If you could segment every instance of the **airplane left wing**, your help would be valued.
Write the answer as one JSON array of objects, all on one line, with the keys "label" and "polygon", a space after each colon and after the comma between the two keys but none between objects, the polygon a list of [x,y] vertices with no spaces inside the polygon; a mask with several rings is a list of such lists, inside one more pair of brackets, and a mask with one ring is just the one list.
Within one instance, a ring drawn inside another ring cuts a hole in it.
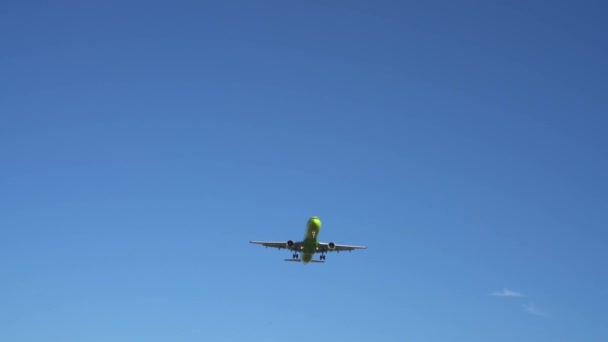
[{"label": "airplane left wing", "polygon": [[367,246],[361,246],[345,245],[330,243],[319,242],[318,248],[318,252],[327,252],[338,251],[336,252],[345,251],[351,251],[357,249],[367,249]]},{"label": "airplane left wing", "polygon": [[251,242],[249,243],[262,245],[266,247],[276,248],[280,249],[299,250],[301,249],[302,245],[300,242],[293,242],[291,246],[287,244],[292,241],[284,242],[280,242],[258,241],[249,241]]}]

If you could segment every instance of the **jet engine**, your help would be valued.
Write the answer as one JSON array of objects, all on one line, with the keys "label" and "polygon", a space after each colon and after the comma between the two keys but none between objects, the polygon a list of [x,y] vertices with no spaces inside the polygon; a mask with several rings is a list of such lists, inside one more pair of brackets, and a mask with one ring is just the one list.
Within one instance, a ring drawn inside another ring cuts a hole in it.
[{"label": "jet engine", "polygon": [[289,240],[286,242],[286,246],[289,248],[293,246],[294,244],[295,243],[291,240]]},{"label": "jet engine", "polygon": [[335,247],[335,243],[331,242],[329,243],[328,244],[328,248],[333,250]]}]

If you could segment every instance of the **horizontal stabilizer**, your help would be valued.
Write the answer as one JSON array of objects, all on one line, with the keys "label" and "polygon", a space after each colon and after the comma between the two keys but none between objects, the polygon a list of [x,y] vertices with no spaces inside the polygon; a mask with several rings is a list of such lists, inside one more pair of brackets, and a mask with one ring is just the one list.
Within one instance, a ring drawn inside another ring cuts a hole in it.
[{"label": "horizontal stabilizer", "polygon": [[[303,262],[299,259],[284,259],[284,261],[295,262]],[[315,260],[310,260],[311,263],[325,263],[325,261]]]}]

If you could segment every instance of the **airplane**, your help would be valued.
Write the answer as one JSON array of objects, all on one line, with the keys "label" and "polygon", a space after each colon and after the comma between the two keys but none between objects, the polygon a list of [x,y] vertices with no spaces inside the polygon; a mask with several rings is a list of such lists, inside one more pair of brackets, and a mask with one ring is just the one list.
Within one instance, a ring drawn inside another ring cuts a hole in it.
[{"label": "airplane", "polygon": [[[326,258],[325,253],[334,251],[338,252],[343,251],[351,251],[357,249],[367,249],[367,246],[356,246],[335,244],[334,242],[325,243],[317,241],[321,227],[321,222],[318,216],[311,216],[307,223],[304,240],[295,242],[292,239],[285,242],[251,241],[249,243],[262,245],[266,247],[278,248],[279,250],[284,248],[293,251],[292,259],[285,259],[285,261],[307,263],[311,262],[316,263],[324,263]],[[316,253],[320,253],[319,260],[313,260],[313,255]],[[299,258],[298,252],[302,252],[302,259]]]}]

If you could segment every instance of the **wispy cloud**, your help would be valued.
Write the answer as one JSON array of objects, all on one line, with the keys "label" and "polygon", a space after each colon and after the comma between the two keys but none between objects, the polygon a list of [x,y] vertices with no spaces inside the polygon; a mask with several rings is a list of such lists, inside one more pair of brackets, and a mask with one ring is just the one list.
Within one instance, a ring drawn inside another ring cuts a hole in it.
[{"label": "wispy cloud", "polygon": [[507,289],[503,289],[503,290],[492,292],[494,293],[491,293],[492,296],[503,297],[525,297],[522,293],[515,291],[514,291]]},{"label": "wispy cloud", "polygon": [[544,317],[549,317],[549,314],[543,310],[542,310],[532,303],[528,304],[524,304],[523,306],[526,312],[533,315]]}]

